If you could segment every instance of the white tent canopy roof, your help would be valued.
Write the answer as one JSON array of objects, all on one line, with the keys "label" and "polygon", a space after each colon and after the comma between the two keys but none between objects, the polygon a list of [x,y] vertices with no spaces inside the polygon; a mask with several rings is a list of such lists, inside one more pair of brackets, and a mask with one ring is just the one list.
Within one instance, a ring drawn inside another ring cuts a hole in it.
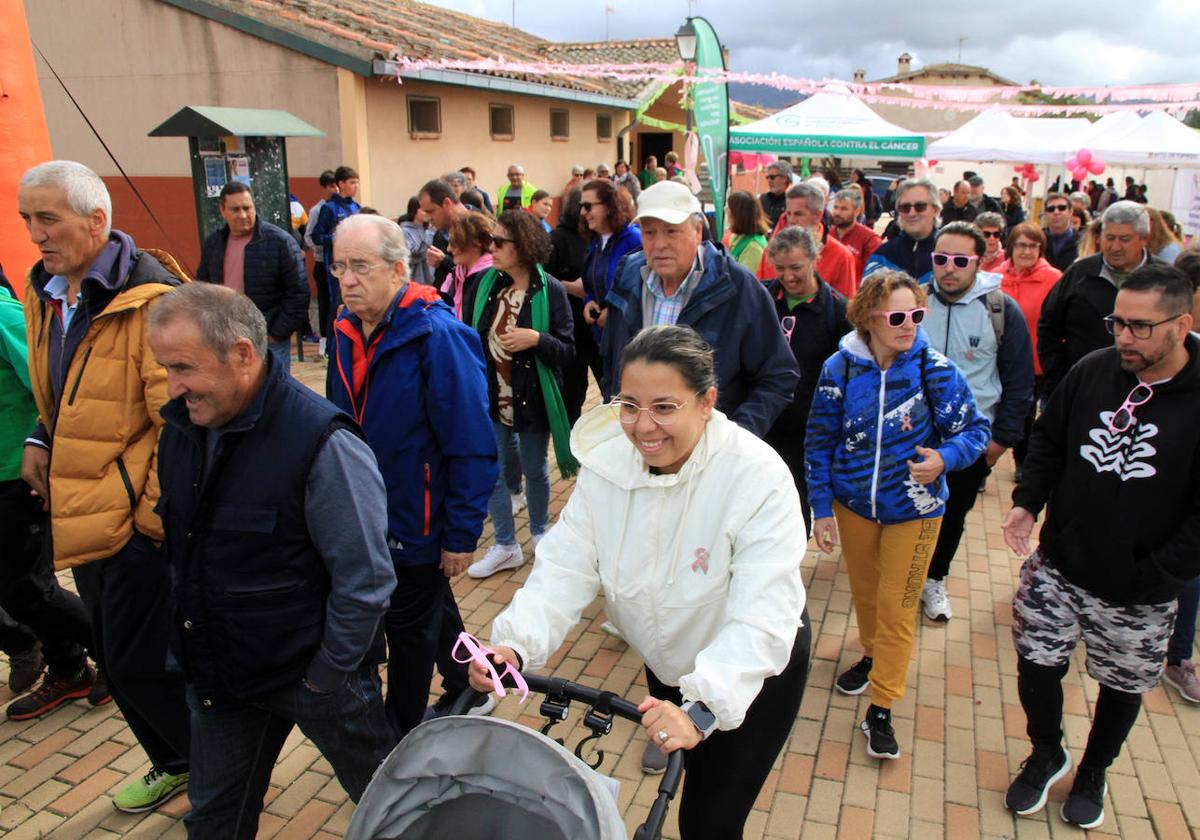
[{"label": "white tent canopy roof", "polygon": [[1061,164],[1065,157],[1058,145],[1031,132],[1009,113],[998,109],[993,109],[984,112],[948,135],[930,144],[925,155],[932,160],[956,160],[987,162],[996,161],[1001,162]]},{"label": "white tent canopy roof", "polygon": [[1085,118],[1014,117],[1014,121],[1028,133],[1061,152],[1068,158],[1083,146],[1082,139],[1094,124]]},{"label": "white tent canopy roof", "polygon": [[1200,133],[1186,126],[1180,121],[1161,111],[1153,111],[1138,120],[1113,121],[1106,125],[1103,119],[1097,122],[1082,144],[1107,163],[1159,168],[1191,167],[1200,166]]},{"label": "white tent canopy roof", "polygon": [[753,123],[730,129],[730,149],[734,151],[773,153],[783,155],[860,157],[887,159],[918,159],[924,154],[925,136],[887,122],[856,97],[847,93],[820,92],[799,103]]}]

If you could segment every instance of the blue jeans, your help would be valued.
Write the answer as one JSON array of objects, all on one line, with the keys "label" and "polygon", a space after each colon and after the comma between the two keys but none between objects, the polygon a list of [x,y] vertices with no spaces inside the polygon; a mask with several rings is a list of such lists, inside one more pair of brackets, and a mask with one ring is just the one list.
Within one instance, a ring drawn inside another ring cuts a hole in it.
[{"label": "blue jeans", "polygon": [[1173,632],[1168,642],[1167,661],[1169,665],[1177,665],[1181,662],[1192,658],[1197,621],[1197,612],[1200,605],[1200,576],[1185,585],[1178,597],[1178,608],[1175,619]]},{"label": "blue jeans", "polygon": [[522,491],[522,481],[521,460],[516,435],[510,435],[508,439],[508,448],[503,453],[503,472],[506,485],[511,495],[519,495]]},{"label": "blue jeans", "polygon": [[508,486],[504,472],[505,454],[512,439],[516,439],[521,470],[525,478],[527,506],[529,514],[531,535],[540,535],[547,530],[550,488],[547,452],[550,432],[517,432],[499,422],[493,422],[502,469],[489,500],[488,507],[495,531],[495,540],[498,545],[516,545],[515,527]]},{"label": "blue jeans", "polygon": [[385,719],[378,673],[373,666],[363,665],[335,692],[315,693],[300,681],[260,700],[202,710],[192,686],[188,686],[187,699],[191,714],[191,743],[189,792],[192,808],[185,820],[189,840],[254,840],[272,769],[292,726],[297,725],[327,759],[352,800],[358,802],[374,772],[397,742]]},{"label": "blue jeans", "polygon": [[290,339],[279,342],[268,340],[268,349],[270,353],[285,372],[290,372],[291,354],[291,343]]}]

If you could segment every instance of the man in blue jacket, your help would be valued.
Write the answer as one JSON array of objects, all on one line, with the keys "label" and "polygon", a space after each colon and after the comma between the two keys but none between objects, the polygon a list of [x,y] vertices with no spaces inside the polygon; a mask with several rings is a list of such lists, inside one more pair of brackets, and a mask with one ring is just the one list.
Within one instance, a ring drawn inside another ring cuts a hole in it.
[{"label": "man in blue jacket", "polygon": [[700,203],[685,185],[665,180],[641,192],[636,220],[641,226],[644,252],[631,254],[623,261],[607,297],[607,316],[601,349],[604,373],[601,392],[606,400],[620,389],[621,351],[642,328],[658,324],[682,324],[695,328],[714,349],[718,381],[717,408],[743,427],[762,438],[792,400],[800,374],[771,299],[759,281],[740,264],[704,240]]},{"label": "man in blue jacket", "polygon": [[254,200],[249,185],[233,180],[223,187],[219,199],[219,208],[226,225],[206,238],[195,279],[224,285],[246,294],[267,320],[269,351],[286,371],[290,369],[290,337],[307,322],[309,294],[303,256],[294,237],[283,229],[257,218]]},{"label": "man in blue jacket", "polygon": [[433,287],[408,282],[408,253],[401,228],[389,219],[366,214],[341,222],[334,239],[330,273],[341,280],[346,310],[336,319],[331,340],[329,398],[359,421],[380,464],[387,489],[389,545],[398,581],[384,624],[389,648],[387,718],[400,737],[422,721],[433,666],[443,675],[443,697],[430,714],[442,714],[467,685],[466,667],[453,661],[450,652],[463,626],[449,581],[471,563],[498,473],[496,444],[488,411],[488,388],[479,334],[458,319]]},{"label": "man in blue jacket", "polygon": [[336,190],[325,202],[313,227],[311,237],[314,244],[322,248],[327,280],[331,320],[336,318],[338,309],[342,302],[338,280],[329,274],[328,268],[332,258],[332,243],[334,231],[341,221],[360,212],[362,208],[355,199],[358,193],[360,182],[358,172],[351,167],[343,165],[336,169],[334,175]]},{"label": "man in blue jacket", "polygon": [[887,269],[903,271],[924,285],[932,278],[931,256],[936,238],[936,224],[941,206],[936,187],[931,180],[908,178],[899,184],[896,191],[895,217],[901,232],[880,246],[867,261],[863,274],[863,279],[878,270]]},{"label": "man in blue jacket", "polygon": [[1025,418],[1033,400],[1034,376],[1032,343],[1028,326],[1018,303],[1000,289],[1000,275],[977,270],[988,243],[974,223],[958,221],[946,224],[938,232],[932,258],[933,280],[929,287],[928,312],[923,324],[931,346],[955,363],[965,375],[980,412],[991,422],[991,439],[985,452],[974,462],[945,476],[949,493],[938,538],[922,594],[923,611],[930,620],[949,620],[953,615],[943,582],[961,539],[967,515],[975,503],[980,487],[1005,451],[1023,439]]}]

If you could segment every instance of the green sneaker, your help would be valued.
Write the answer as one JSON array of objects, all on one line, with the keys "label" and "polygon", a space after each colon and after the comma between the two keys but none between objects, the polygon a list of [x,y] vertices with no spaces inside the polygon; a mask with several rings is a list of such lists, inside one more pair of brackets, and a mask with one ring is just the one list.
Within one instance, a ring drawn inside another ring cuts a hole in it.
[{"label": "green sneaker", "polygon": [[153,810],[177,795],[185,792],[188,784],[189,774],[185,772],[178,774],[171,774],[152,769],[140,779],[126,786],[113,797],[113,805],[119,810],[129,813],[139,813]]}]

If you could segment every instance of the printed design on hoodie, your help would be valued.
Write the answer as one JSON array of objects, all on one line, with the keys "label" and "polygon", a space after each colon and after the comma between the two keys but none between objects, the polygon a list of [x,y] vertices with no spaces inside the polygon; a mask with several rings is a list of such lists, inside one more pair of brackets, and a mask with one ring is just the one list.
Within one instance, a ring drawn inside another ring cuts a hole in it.
[{"label": "printed design on hoodie", "polygon": [[1137,423],[1133,428],[1122,433],[1109,431],[1109,424],[1115,412],[1103,410],[1100,414],[1100,426],[1089,431],[1088,436],[1095,445],[1085,444],[1080,447],[1080,455],[1095,468],[1098,474],[1108,471],[1114,472],[1123,481],[1138,478],[1149,478],[1156,475],[1158,470],[1147,460],[1157,454],[1157,450],[1148,440],[1158,435],[1158,425],[1151,423]]}]

